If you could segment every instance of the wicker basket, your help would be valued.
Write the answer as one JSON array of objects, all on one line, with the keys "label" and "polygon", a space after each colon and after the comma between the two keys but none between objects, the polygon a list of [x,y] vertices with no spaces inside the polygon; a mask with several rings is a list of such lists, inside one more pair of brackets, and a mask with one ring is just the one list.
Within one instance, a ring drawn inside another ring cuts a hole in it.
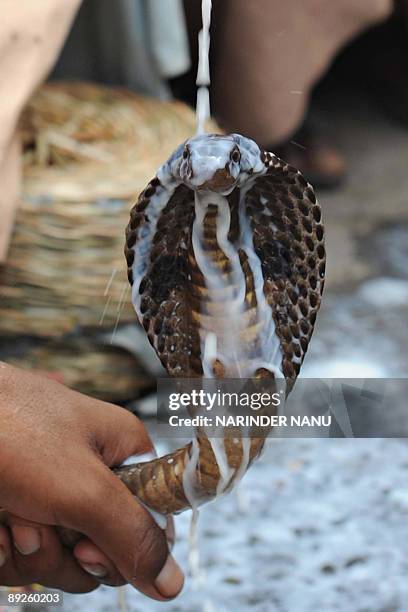
[{"label": "wicker basket", "polygon": [[124,233],[131,205],[160,165],[179,144],[195,131],[195,114],[186,106],[177,102],[163,102],[123,91],[84,83],[46,84],[32,99],[23,116],[24,170],[23,198],[19,209],[6,271],[0,280],[0,334],[30,334],[48,337],[61,335],[79,327],[115,325],[119,317],[122,322],[135,320],[130,303],[123,253]]}]

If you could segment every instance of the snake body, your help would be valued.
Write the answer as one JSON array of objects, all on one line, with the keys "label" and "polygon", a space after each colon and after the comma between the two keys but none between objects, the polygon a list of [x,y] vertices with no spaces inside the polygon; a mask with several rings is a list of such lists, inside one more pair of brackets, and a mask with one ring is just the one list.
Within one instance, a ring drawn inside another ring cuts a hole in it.
[{"label": "snake body", "polygon": [[[298,171],[271,153],[261,150],[255,142],[236,134],[225,136],[211,134],[196,136],[179,147],[143,191],[133,209],[127,230],[125,251],[134,304],[138,318],[170,377],[235,377],[284,376],[290,389],[299,373],[313,330],[324,284],[325,268],[324,230],[321,220],[321,210],[312,188]],[[201,431],[194,442],[164,457],[145,463],[119,469],[118,475],[145,505],[162,513],[179,512],[192,505],[191,490],[196,504],[215,497],[223,474],[216,457],[214,445]],[[246,468],[261,450],[265,439],[253,437],[246,447],[243,437],[238,445],[226,437],[223,451],[232,474],[227,485],[231,485],[245,458]],[[186,470],[191,481],[186,485]]]},{"label": "snake body", "polygon": [[[203,377],[285,377],[288,391],[296,380],[312,334],[323,291],[325,271],[324,229],[321,220],[321,210],[312,188],[298,171],[271,153],[261,150],[255,142],[236,134],[225,136],[211,134],[197,136],[180,145],[145,188],[131,212],[126,234],[125,253],[134,306],[139,320],[169,376],[186,378]],[[265,436],[251,438],[227,436],[216,444],[201,430],[192,442],[168,455],[146,462],[118,468],[114,471],[145,506],[162,514],[174,513],[205,502],[230,487],[262,450]],[[64,541],[73,543],[75,537],[64,530]]]}]

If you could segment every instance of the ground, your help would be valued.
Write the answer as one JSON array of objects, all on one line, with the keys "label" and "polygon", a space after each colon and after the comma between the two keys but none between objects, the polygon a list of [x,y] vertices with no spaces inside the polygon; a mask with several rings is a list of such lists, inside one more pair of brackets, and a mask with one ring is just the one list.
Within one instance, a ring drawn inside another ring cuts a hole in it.
[{"label": "ground", "polygon": [[[175,601],[165,605],[149,601],[127,587],[125,594],[129,612],[159,611],[165,609],[171,612],[223,612],[229,610],[263,612],[395,612],[407,610],[408,589],[407,532],[408,493],[405,483],[408,473],[408,448],[405,441],[391,440],[271,440],[264,456],[250,471],[241,485],[239,496],[231,494],[202,509],[199,521],[201,576],[195,580],[189,577],[182,595]],[[97,592],[83,596],[65,596],[64,609],[71,612],[104,612],[119,609],[118,591],[104,587]],[[188,568],[188,548],[189,512],[176,519],[178,541],[174,554],[184,568]]]},{"label": "ground", "polygon": [[[405,522],[408,515],[408,445],[404,439],[313,439],[271,440],[261,460],[251,468],[240,487],[240,495],[231,494],[202,509],[199,522],[201,574],[196,580],[188,576],[184,592],[177,600],[164,606],[147,600],[127,587],[125,594],[128,611],[210,612],[228,610],[262,612],[404,612],[408,606],[408,535]],[[316,332],[302,373],[312,376],[374,377],[406,377],[408,369],[408,325],[408,132],[384,119],[366,100],[346,92],[324,106],[330,134],[346,154],[350,169],[347,185],[334,194],[319,193],[325,216],[328,255],[327,288]],[[65,596],[64,610],[99,612],[120,609],[119,592],[105,588],[85,596]],[[188,572],[188,550],[189,512],[176,519],[178,539],[174,554]],[[406,435],[405,400],[401,410],[386,420],[384,435]]]}]

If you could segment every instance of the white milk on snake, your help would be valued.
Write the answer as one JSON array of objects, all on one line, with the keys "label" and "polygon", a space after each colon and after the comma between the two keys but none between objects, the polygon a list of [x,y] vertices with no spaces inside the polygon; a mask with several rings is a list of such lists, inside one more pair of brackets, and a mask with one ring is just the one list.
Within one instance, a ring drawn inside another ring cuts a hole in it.
[{"label": "white milk on snake", "polygon": [[[217,322],[224,324],[219,334],[200,329],[202,351],[203,371],[205,378],[214,378],[213,367],[215,359],[219,360],[225,368],[227,378],[251,378],[257,369],[264,368],[273,373],[276,378],[284,378],[281,370],[282,356],[279,339],[276,334],[272,311],[266,300],[263,290],[263,278],[260,260],[254,249],[250,224],[244,211],[245,191],[241,195],[239,215],[240,225],[240,236],[237,245],[233,245],[228,238],[230,226],[230,208],[227,198],[223,195],[212,192],[195,192],[195,220],[193,225],[192,244],[196,261],[204,277],[208,294],[207,299],[214,304],[226,304],[229,312],[221,313]],[[247,324],[245,299],[246,291],[246,281],[237,250],[242,249],[248,257],[248,263],[253,276],[257,301],[257,318],[259,326],[260,352],[257,360],[250,356],[251,347],[241,340]],[[227,276],[215,266],[206,250],[203,233],[203,220],[210,205],[217,205],[216,233],[218,244],[229,260],[231,271]],[[219,468],[220,478],[216,494],[222,494],[234,474],[234,470],[229,467],[223,437],[219,436],[208,436]],[[241,438],[243,456],[241,465],[236,475],[236,482],[245,474],[249,462],[250,440],[247,434]],[[191,461],[198,462],[198,454],[192,454]],[[195,474],[195,470],[188,470],[188,477]],[[190,483],[185,482],[190,492],[193,490]]]}]

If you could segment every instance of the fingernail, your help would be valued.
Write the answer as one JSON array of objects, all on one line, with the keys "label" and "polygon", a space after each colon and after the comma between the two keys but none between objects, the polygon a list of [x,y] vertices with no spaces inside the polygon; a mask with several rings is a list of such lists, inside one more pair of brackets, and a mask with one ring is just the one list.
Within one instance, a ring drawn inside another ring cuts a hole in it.
[{"label": "fingernail", "polygon": [[0,567],[1,567],[5,564],[6,558],[6,554],[5,550],[3,546],[0,546]]},{"label": "fingernail", "polygon": [[184,575],[172,555],[169,555],[165,564],[155,582],[156,587],[163,597],[169,598],[174,597],[181,591],[184,583]]},{"label": "fingernail", "polygon": [[99,564],[92,564],[80,563],[81,567],[88,573],[95,577],[102,578],[106,576],[107,575],[107,571],[105,567]]},{"label": "fingernail", "polygon": [[11,529],[15,548],[23,555],[30,555],[36,552],[40,549],[41,545],[41,540],[39,532],[34,528],[26,526],[18,525],[13,525]]}]

